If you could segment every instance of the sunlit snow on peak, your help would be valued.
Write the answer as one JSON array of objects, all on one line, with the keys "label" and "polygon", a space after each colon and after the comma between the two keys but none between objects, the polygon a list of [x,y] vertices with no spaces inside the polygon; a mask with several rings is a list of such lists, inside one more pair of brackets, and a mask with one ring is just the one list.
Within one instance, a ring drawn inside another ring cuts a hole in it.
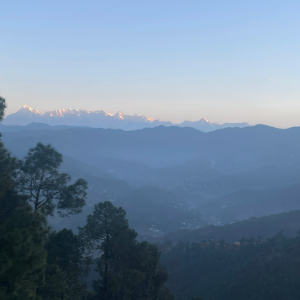
[{"label": "sunlit snow on peak", "polygon": [[23,105],[21,109],[18,111],[25,113],[31,113],[41,115],[41,114],[38,110],[34,110],[34,109],[26,105]]},{"label": "sunlit snow on peak", "polygon": [[91,111],[71,108],[48,111],[43,114],[24,104],[23,107],[17,112],[7,116],[2,123],[5,125],[27,125],[34,122],[37,123],[44,123],[50,125],[86,126],[97,128],[107,128],[129,130],[133,130],[162,125],[165,126],[170,126],[174,125],[182,127],[192,127],[202,131],[206,132],[229,127],[246,127],[250,125],[246,123],[230,123],[220,124],[211,122],[207,118],[203,118],[197,121],[185,121],[179,124],[174,124],[168,121],[161,121],[152,117],[147,117],[143,115],[127,115],[119,111],[114,115],[103,110]]}]

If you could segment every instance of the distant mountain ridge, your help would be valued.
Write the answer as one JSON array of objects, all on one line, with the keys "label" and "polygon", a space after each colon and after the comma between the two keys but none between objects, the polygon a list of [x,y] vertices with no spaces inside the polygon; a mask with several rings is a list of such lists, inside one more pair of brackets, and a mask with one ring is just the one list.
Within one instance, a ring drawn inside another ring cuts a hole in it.
[{"label": "distant mountain ridge", "polygon": [[151,117],[141,116],[134,114],[133,116],[129,115],[126,115],[119,111],[114,115],[103,110],[93,111],[73,109],[65,109],[49,111],[43,114],[36,110],[26,105],[25,105],[15,113],[8,115],[3,122],[4,125],[15,125],[24,126],[33,123],[42,123],[50,125],[84,126],[107,129],[108,128],[114,129],[133,130],[156,127],[160,125],[169,126],[175,125],[182,127],[192,127],[205,132],[213,131],[219,129],[231,127],[238,127],[242,128],[250,125],[247,123],[227,123],[223,124],[213,123],[205,118],[195,122],[185,121],[180,124],[175,124],[158,120]]}]

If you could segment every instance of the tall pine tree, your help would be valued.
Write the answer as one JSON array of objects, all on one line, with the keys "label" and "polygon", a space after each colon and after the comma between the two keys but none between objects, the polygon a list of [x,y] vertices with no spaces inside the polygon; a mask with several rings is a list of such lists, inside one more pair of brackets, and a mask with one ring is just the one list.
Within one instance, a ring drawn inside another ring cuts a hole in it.
[{"label": "tall pine tree", "polygon": [[96,255],[96,269],[100,278],[94,282],[93,286],[97,295],[95,299],[109,300],[172,300],[173,296],[167,290],[163,288],[163,284],[167,280],[168,276],[165,269],[159,264],[160,254],[156,246],[145,242],[141,243],[137,243],[136,238],[137,235],[135,231],[129,228],[128,222],[125,218],[126,213],[121,207],[117,208],[111,202],[107,201],[99,203],[95,206],[93,214],[88,216],[86,226],[80,229],[80,234],[89,246],[90,251]]},{"label": "tall pine tree", "polygon": [[[43,285],[46,265],[46,253],[45,246],[48,230],[46,221],[44,217],[38,213],[33,213],[32,208],[24,202],[24,198],[16,193],[15,189],[16,183],[14,179],[17,165],[15,160],[4,147],[0,142],[0,299],[7,300],[22,299],[27,300],[40,299],[36,294],[37,287]],[[4,115],[5,103],[5,99],[0,97],[0,120]]]},{"label": "tall pine tree", "polygon": [[20,165],[17,178],[19,192],[27,198],[28,202],[32,204],[35,211],[42,210],[51,216],[56,208],[59,214],[63,216],[80,213],[85,203],[87,183],[84,179],[78,179],[75,183],[67,185],[71,179],[70,175],[63,173],[59,173],[58,170],[62,162],[62,155],[58,152],[50,145],[45,145],[38,143],[35,148],[30,149],[24,160],[20,162]]}]

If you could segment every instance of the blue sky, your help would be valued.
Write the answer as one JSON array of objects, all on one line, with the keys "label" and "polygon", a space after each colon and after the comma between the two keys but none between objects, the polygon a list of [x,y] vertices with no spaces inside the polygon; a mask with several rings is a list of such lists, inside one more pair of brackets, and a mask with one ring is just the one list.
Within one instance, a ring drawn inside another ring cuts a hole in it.
[{"label": "blue sky", "polygon": [[112,1],[14,1],[1,1],[0,35],[1,39],[0,54],[0,92],[8,101],[8,113],[16,112],[24,103],[43,112],[67,107],[93,110],[102,109],[114,113],[120,110],[127,114],[137,113],[175,122],[186,120],[197,120],[205,116],[215,122],[239,122],[246,121],[252,124],[263,123],[279,127],[300,126],[300,1],[214,1]]}]

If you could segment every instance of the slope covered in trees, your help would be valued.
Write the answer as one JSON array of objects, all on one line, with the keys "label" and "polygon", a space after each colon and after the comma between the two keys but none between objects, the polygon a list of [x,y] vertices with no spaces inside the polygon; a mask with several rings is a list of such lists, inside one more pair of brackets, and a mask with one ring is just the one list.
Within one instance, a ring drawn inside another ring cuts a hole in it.
[{"label": "slope covered in trees", "polygon": [[102,178],[85,174],[79,171],[74,172],[69,168],[65,168],[64,171],[74,175],[74,179],[80,176],[84,177],[88,182],[87,199],[87,205],[82,208],[82,213],[69,218],[60,219],[55,216],[50,218],[49,222],[58,230],[65,227],[77,231],[77,226],[84,226],[87,215],[92,213],[94,205],[101,201],[111,201],[114,205],[123,207],[126,211],[130,226],[136,230],[140,237],[147,238],[156,235],[161,236],[166,233],[176,231],[189,224],[194,228],[196,228],[203,224],[201,220],[201,215],[199,211],[191,211],[188,204],[181,198],[166,190],[152,186],[134,188],[125,181],[111,178]]},{"label": "slope covered in trees", "polygon": [[295,237],[300,229],[300,210],[293,211],[261,217],[252,217],[242,221],[238,221],[232,224],[226,224],[221,226],[211,225],[192,230],[181,230],[174,232],[165,235],[164,240],[171,240],[176,243],[180,241],[185,242],[196,242],[198,243],[204,240],[208,241],[212,240],[217,241],[224,239],[228,242],[233,242],[238,241],[242,238],[256,238],[260,236],[263,239],[274,237],[279,232],[283,231],[285,236],[290,237]]},{"label": "slope covered in trees", "polygon": [[[61,130],[25,130],[5,133],[3,137],[9,150],[16,150],[16,154],[25,154],[23,150],[34,146],[39,142],[46,144],[51,143],[60,153],[96,166],[103,167],[107,170],[114,170],[117,176],[135,179],[134,176],[155,167],[159,168],[177,165],[190,161],[209,163],[215,169],[230,173],[252,170],[265,165],[283,167],[300,163],[299,151],[300,147],[299,139],[300,135],[300,128],[291,128],[284,130],[261,125],[251,127],[241,128],[229,128],[206,133],[191,128],[169,127],[158,126],[154,128],[132,131],[127,131],[107,129],[85,128],[76,128]],[[133,166],[126,172],[125,166]],[[19,151],[15,148],[19,145]]]},{"label": "slope covered in trees", "polygon": [[[244,131],[233,129],[206,135],[191,129],[163,128],[128,133],[113,131],[83,129],[16,131],[4,137],[10,148],[16,150],[20,160],[13,158],[1,142],[0,147],[0,298],[6,300],[22,299],[59,300],[65,299],[80,300],[132,300],[172,300],[174,292],[177,300],[201,299],[274,300],[299,299],[300,236],[295,236],[299,229],[299,210],[266,217],[255,218],[222,226],[208,226],[194,230],[179,231],[166,237],[167,241],[157,246],[144,241],[139,243],[137,233],[129,227],[138,228],[139,232],[168,232],[183,228],[191,228],[202,225],[194,200],[198,201],[203,210],[202,216],[230,221],[235,219],[241,208],[250,211],[254,205],[260,214],[268,213],[272,204],[275,210],[282,205],[283,211],[298,206],[298,166],[289,164],[298,162],[298,134],[298,129],[283,131],[259,126]],[[49,144],[50,140],[56,143],[61,151],[70,156],[63,165],[63,156]],[[152,169],[163,161],[167,165],[184,162],[182,166]],[[0,97],[0,118],[4,115],[5,101]],[[115,178],[124,176],[129,168],[131,172],[128,176],[129,182]],[[230,142],[221,152],[219,147],[225,140]],[[270,238],[282,229],[288,237],[280,235]],[[160,187],[155,187],[150,184],[162,179]],[[118,168],[115,174],[113,169],[108,169],[110,163]],[[266,161],[272,165],[270,169],[262,167]],[[268,151],[280,143],[273,154]],[[132,179],[142,172],[142,176],[137,181]],[[93,165],[94,159],[100,156],[104,156]],[[200,161],[196,154],[203,155],[204,159]],[[291,146],[288,150],[281,145],[285,144]],[[245,191],[236,191],[242,185]],[[190,195],[189,202],[182,199]],[[137,147],[131,154],[131,147]],[[297,185],[287,187],[291,182]]]},{"label": "slope covered in trees", "polygon": [[295,300],[300,298],[300,292],[299,288],[300,280],[299,272],[300,264],[300,236],[293,238],[286,238],[279,233],[278,235],[265,241],[252,239],[242,239],[239,244],[226,244],[224,239],[217,243],[179,243],[175,246],[171,247],[165,249],[165,253],[162,257],[162,262],[169,272],[169,278],[167,286],[172,290],[176,299],[181,300],[189,299],[193,296],[197,296],[201,295],[202,299],[210,299],[221,300],[225,299],[236,300],[284,300],[288,299]]},{"label": "slope covered in trees", "polygon": [[[22,299],[26,300],[97,299],[137,299],[170,300],[174,299],[171,293],[163,286],[168,277],[166,270],[160,264],[160,254],[157,247],[146,242],[140,243],[136,241],[137,233],[128,227],[128,222],[125,218],[126,213],[121,207],[117,208],[109,201],[101,202],[96,205],[93,213],[88,216],[86,225],[81,228],[78,235],[67,229],[56,232],[47,225],[47,217],[57,211],[61,217],[65,217],[80,213],[85,204],[87,185],[84,179],[78,179],[72,183],[70,175],[58,171],[63,158],[52,146],[39,143],[35,147],[30,149],[24,160],[20,161],[12,158],[1,142],[0,147],[0,271],[0,298],[4,300]],[[96,263],[98,276],[93,285],[94,291],[88,291],[82,278],[89,272],[89,267],[92,263]],[[5,100],[0,97],[0,119],[4,116]]]},{"label": "slope covered in trees", "polygon": [[[119,198],[120,202],[113,202],[117,205],[123,205],[127,212],[130,224],[141,233],[150,229],[151,224],[161,210],[152,209],[157,205],[163,204],[161,211],[167,212],[176,223],[166,227],[161,218],[152,225],[160,226],[160,232],[174,231],[182,227],[188,228],[203,225],[194,223],[190,220],[201,218],[199,213],[195,218],[191,213],[187,221],[188,211],[201,212],[203,221],[207,223],[222,224],[259,216],[284,212],[300,208],[297,199],[300,181],[299,128],[292,128],[283,130],[260,125],[251,127],[224,129],[208,133],[204,133],[191,128],[161,127],[132,131],[110,130],[91,128],[61,128],[56,130],[44,128],[37,130],[29,129],[3,133],[3,138],[7,148],[20,158],[25,156],[29,148],[33,147],[39,142],[52,145],[70,161],[71,169],[76,169],[77,177],[84,177],[79,171],[90,172],[89,177],[101,177],[101,180],[89,178],[90,188],[95,181],[95,186],[103,185],[97,196],[95,188],[87,193],[95,198],[102,197],[106,200]],[[112,189],[106,188],[104,177],[112,179],[122,179],[128,182],[114,181],[115,185]],[[149,218],[135,218],[136,214],[147,215],[147,211],[142,203],[150,204]],[[129,186],[121,192],[121,197],[113,195],[120,184]],[[157,191],[158,187],[170,193],[163,200],[155,201],[163,194]],[[142,186],[154,186],[151,198]],[[132,203],[127,199],[142,199]],[[74,223],[75,228],[84,224]],[[172,196],[176,204],[169,200]],[[134,192],[138,187],[143,189]],[[91,198],[92,205],[96,204]]]}]

